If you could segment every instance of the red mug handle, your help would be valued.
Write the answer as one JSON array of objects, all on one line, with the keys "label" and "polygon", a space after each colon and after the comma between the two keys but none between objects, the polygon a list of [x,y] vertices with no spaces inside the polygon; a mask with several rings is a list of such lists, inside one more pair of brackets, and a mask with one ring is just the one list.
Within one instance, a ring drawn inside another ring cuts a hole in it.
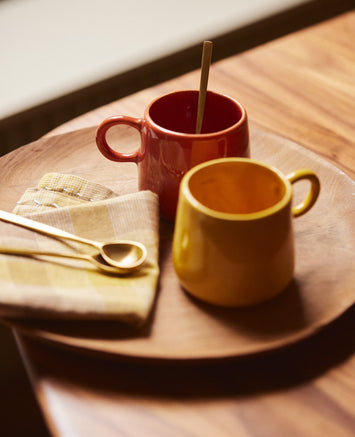
[{"label": "red mug handle", "polygon": [[96,132],[96,143],[98,148],[103,155],[107,158],[113,161],[122,162],[133,162],[137,164],[141,159],[139,148],[137,151],[129,153],[121,153],[111,148],[107,142],[106,138],[106,134],[109,129],[115,125],[122,124],[130,126],[136,129],[141,133],[142,125],[142,119],[125,116],[119,115],[121,116],[114,116],[106,118],[99,126]]}]

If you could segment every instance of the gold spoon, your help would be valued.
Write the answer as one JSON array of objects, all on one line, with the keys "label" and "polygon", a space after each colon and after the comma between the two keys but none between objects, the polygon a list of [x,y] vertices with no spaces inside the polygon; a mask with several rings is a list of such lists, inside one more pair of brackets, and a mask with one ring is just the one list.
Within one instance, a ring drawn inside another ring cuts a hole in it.
[{"label": "gold spoon", "polygon": [[0,247],[0,253],[12,255],[18,255],[30,257],[36,256],[57,257],[66,258],[89,261],[98,269],[107,273],[114,274],[125,274],[131,271],[131,270],[124,269],[117,267],[112,266],[106,263],[100,253],[90,254],[92,255],[84,254],[56,253],[50,251],[46,251],[27,249],[21,249],[6,247]]},{"label": "gold spoon", "polygon": [[196,134],[199,134],[201,131],[204,114],[206,96],[207,92],[208,79],[209,75],[209,71],[211,60],[213,43],[210,41],[204,41],[203,46],[201,69],[200,84],[198,102],[198,108],[196,126]]},{"label": "gold spoon", "polygon": [[146,259],[147,253],[146,247],[141,243],[129,240],[118,240],[110,242],[98,242],[80,237],[69,233],[60,229],[38,222],[29,219],[24,217],[0,210],[0,220],[15,224],[53,237],[62,238],[82,243],[95,247],[106,263],[116,268],[121,270],[121,273],[127,273],[140,267]]}]

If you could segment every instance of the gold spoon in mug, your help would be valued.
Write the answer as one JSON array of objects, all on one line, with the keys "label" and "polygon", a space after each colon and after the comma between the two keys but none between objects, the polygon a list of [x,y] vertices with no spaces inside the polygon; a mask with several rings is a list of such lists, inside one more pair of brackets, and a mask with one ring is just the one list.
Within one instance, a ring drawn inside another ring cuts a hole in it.
[{"label": "gold spoon in mug", "polygon": [[[146,259],[147,253],[146,247],[141,243],[129,240],[120,240],[102,243],[80,237],[69,233],[60,229],[38,222],[29,219],[24,217],[0,210],[0,220],[15,224],[53,237],[61,238],[86,244],[96,248],[106,263],[114,267],[122,273],[128,273],[140,267]],[[97,255],[94,259],[98,260]]]},{"label": "gold spoon in mug", "polygon": [[213,43],[210,41],[204,41],[203,46],[201,69],[200,83],[198,101],[198,106],[196,126],[196,134],[200,134],[202,126],[204,115],[206,97],[209,73],[210,66],[212,53]]}]

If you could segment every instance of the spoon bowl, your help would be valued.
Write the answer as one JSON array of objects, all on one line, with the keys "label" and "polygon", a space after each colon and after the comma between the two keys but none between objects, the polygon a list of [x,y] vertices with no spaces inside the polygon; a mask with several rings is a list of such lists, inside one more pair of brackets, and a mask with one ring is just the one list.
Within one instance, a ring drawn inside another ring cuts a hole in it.
[{"label": "spoon bowl", "polygon": [[147,253],[146,247],[142,244],[138,242],[130,240],[123,240],[119,241],[108,242],[101,245],[100,255],[106,263],[122,270],[125,269],[133,270],[141,266],[142,262],[146,259]]}]

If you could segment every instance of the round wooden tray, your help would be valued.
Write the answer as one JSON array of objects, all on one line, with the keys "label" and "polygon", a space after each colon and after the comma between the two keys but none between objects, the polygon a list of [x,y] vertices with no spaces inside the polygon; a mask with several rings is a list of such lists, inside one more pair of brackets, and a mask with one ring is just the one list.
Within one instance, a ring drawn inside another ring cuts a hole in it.
[{"label": "round wooden tray", "polygon": [[[181,288],[172,266],[171,249],[173,226],[165,222],[161,222],[160,237],[160,255],[161,277],[155,305],[150,320],[139,331],[113,322],[72,322],[61,320],[5,320],[22,333],[68,347],[120,357],[160,360],[210,360],[244,356],[256,354],[285,346],[311,335],[338,317],[354,303],[355,272],[354,268],[355,240],[354,204],[353,195],[355,182],[341,171],[317,155],[290,141],[268,133],[251,130],[251,149],[253,157],[275,165],[286,174],[298,168],[310,168],[316,171],[321,181],[321,194],[314,208],[304,216],[294,219],[296,246],[296,270],[293,282],[280,296],[263,305],[242,309],[223,309],[204,304],[190,297]],[[0,208],[11,210],[26,188],[35,185],[44,173],[53,171],[76,174],[108,186],[120,194],[137,190],[137,177],[135,165],[110,162],[100,155],[95,144],[95,128],[88,128],[61,135],[42,139],[4,157],[0,161]],[[131,137],[128,131],[120,130],[120,140],[129,146],[137,142],[137,137]],[[295,188],[295,200],[303,195],[309,186],[298,183]]]}]

